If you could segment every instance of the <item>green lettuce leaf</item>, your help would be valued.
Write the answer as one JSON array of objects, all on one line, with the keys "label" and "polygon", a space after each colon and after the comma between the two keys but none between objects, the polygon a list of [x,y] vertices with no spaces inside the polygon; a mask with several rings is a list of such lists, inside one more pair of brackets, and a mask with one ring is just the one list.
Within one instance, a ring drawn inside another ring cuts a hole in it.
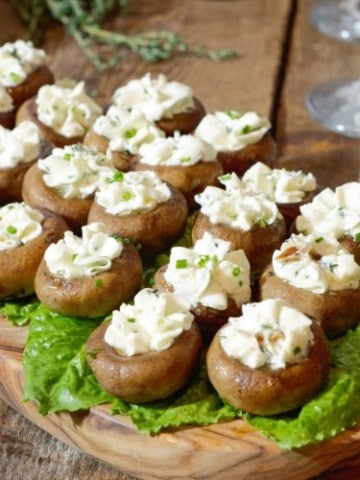
[{"label": "green lettuce leaf", "polygon": [[32,400],[38,403],[40,414],[48,414],[60,411],[73,411],[90,408],[95,405],[111,401],[112,397],[105,393],[98,384],[88,365],[85,357],[84,346],[89,335],[99,324],[101,320],[85,320],[56,314],[40,304],[35,312],[33,312],[29,329],[29,333],[23,356],[23,363],[25,375],[24,401]]},{"label": "green lettuce leaf", "polygon": [[238,412],[232,407],[223,403],[211,385],[206,374],[205,363],[199,370],[198,374],[188,386],[176,395],[161,401],[141,405],[131,404],[125,404],[117,399],[112,403],[112,414],[120,413],[129,415],[133,422],[140,431],[154,434],[164,429],[173,428],[188,425],[205,425],[217,422],[221,420],[230,420],[237,416]]},{"label": "green lettuce leaf", "polygon": [[6,302],[0,306],[0,314],[6,317],[15,326],[23,326],[28,325],[31,319],[32,314],[36,311],[39,305],[39,300],[35,297],[30,298],[21,299]]},{"label": "green lettuce leaf", "polygon": [[283,448],[296,448],[333,437],[345,429],[355,424],[360,418],[360,326],[354,331],[350,331],[342,338],[331,342],[332,350],[332,367],[329,375],[321,391],[298,411],[290,415],[283,415],[275,417],[264,417],[247,415],[244,419],[265,435],[273,439]]}]

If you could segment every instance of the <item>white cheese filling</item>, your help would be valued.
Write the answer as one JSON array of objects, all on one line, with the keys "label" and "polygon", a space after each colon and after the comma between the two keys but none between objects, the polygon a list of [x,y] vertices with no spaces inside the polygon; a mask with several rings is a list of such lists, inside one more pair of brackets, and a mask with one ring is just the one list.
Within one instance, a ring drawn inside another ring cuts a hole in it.
[{"label": "white cheese filling", "polygon": [[242,149],[248,145],[254,144],[261,140],[271,127],[269,120],[260,116],[255,112],[249,112],[229,111],[225,112],[217,111],[204,116],[195,130],[195,135],[212,144],[217,151],[233,151]]},{"label": "white cheese filling", "polygon": [[28,163],[35,160],[39,157],[42,138],[38,127],[33,123],[29,121],[23,121],[10,131],[0,125],[0,169],[6,169],[13,168],[22,163]]},{"label": "white cheese filling", "polygon": [[93,130],[98,134],[104,136],[109,142],[109,147],[110,151],[116,151],[125,152],[133,155],[138,153],[141,146],[152,142],[157,139],[165,136],[164,132],[158,128],[154,123],[148,120],[142,112],[134,110],[131,111],[125,110],[113,105],[109,109],[106,114],[97,118],[93,126]]},{"label": "white cheese filling", "polygon": [[[44,257],[47,266],[50,272],[56,277],[63,279],[70,280],[86,278],[110,270],[112,265],[112,261],[121,255],[123,248],[123,244],[111,235],[108,232],[104,224],[99,222],[95,222],[82,227],[82,237],[78,237],[71,231],[66,231],[63,238],[56,243],[52,243],[45,252]],[[94,287],[102,288],[101,282],[98,286],[96,281]]]},{"label": "white cheese filling", "polygon": [[65,82],[52,85],[45,85],[40,88],[36,97],[37,115],[41,122],[58,133],[68,138],[84,135],[94,122],[102,113],[102,109],[85,91],[85,84],[81,81],[74,85],[70,83]]},{"label": "white cheese filling", "polygon": [[0,113],[4,113],[13,110],[14,106],[14,103],[12,98],[8,93],[6,89],[0,83]]},{"label": "white cheese filling", "polygon": [[300,207],[300,214],[296,220],[296,229],[300,232],[308,234],[312,233],[329,234],[333,235],[337,238],[344,236],[352,236],[356,242],[360,244],[360,182],[351,182],[343,185],[339,186],[334,190],[327,188],[314,197],[311,203],[306,204]]},{"label": "white cheese filling", "polygon": [[212,224],[224,224],[228,226],[246,231],[250,230],[255,226],[259,226],[263,228],[274,223],[278,219],[282,217],[276,205],[273,201],[267,199],[264,195],[248,191],[244,188],[234,188],[222,181],[222,177],[219,177],[220,181],[225,184],[225,189],[208,185],[203,192],[195,196],[195,200],[200,206],[200,211],[207,216]]},{"label": "white cheese filling", "polygon": [[140,171],[138,172],[116,172],[111,179],[101,185],[96,193],[96,202],[103,207],[106,212],[115,215],[125,215],[141,213],[149,211],[153,209],[158,205],[169,200],[171,196],[171,192],[166,183],[164,183],[156,173],[151,171]]},{"label": "white cheese filling", "polygon": [[151,121],[156,121],[165,118],[170,118],[179,113],[190,111],[194,108],[193,93],[190,87],[182,83],[175,81],[168,81],[165,75],[161,74],[156,78],[152,78],[149,72],[140,79],[135,79],[130,81],[125,85],[117,89],[113,95],[113,102],[118,106],[124,109],[131,110],[136,109],[144,113],[147,119]]},{"label": "white cheese filling", "polygon": [[151,165],[172,166],[189,166],[197,164],[199,162],[210,162],[215,161],[217,155],[215,149],[208,143],[192,135],[181,135],[175,132],[174,137],[160,138],[148,144],[141,146],[139,153],[139,162],[145,164]]},{"label": "white cheese filling", "polygon": [[227,325],[221,329],[220,344],[228,356],[236,359],[245,365],[254,369],[264,367],[274,370],[284,368],[288,365],[300,362],[308,353],[314,342],[314,337],[310,327],[312,321],[306,316],[279,299],[268,299],[260,302],[247,304],[242,307],[243,314],[239,317],[230,317]]},{"label": "white cheese filling", "polygon": [[250,265],[243,250],[230,251],[230,242],[215,238],[210,234],[206,232],[202,239],[197,240],[193,248],[175,247],[171,249],[169,263],[164,274],[165,280],[173,286],[175,293],[189,299],[192,307],[201,305],[219,310],[225,310],[228,306],[228,299],[234,300],[237,306],[249,301],[251,296],[250,281]]},{"label": "white cheese filling", "polygon": [[42,177],[45,184],[56,191],[58,195],[66,199],[77,198],[87,198],[93,195],[101,183],[113,177],[115,170],[110,159],[94,150],[86,147],[81,144],[75,144],[59,148],[55,148],[49,156],[38,161],[38,167],[42,173]]},{"label": "white cheese filling", "polygon": [[44,50],[35,48],[31,41],[17,40],[11,44],[10,42],[3,44],[0,48],[0,84],[6,87],[13,87],[22,83],[28,76],[30,74],[45,63],[46,55]]},{"label": "white cheese filling", "polygon": [[243,174],[242,181],[248,189],[259,193],[263,193],[267,198],[278,203],[292,203],[301,202],[307,193],[315,190],[316,186],[316,180],[312,173],[307,174],[301,171],[291,171],[284,168],[280,169],[272,169],[261,162],[257,162]]},{"label": "white cheese filling", "polygon": [[111,322],[107,328],[104,338],[105,342],[116,349],[119,355],[130,356],[147,353],[153,351],[157,352],[169,348],[183,332],[190,329],[194,318],[190,311],[190,304],[184,298],[168,292],[161,292],[151,289],[142,289],[135,295],[133,304],[122,303],[119,310],[113,311]]},{"label": "white cheese filling", "polygon": [[22,202],[15,202],[6,205],[0,208],[0,251],[2,251],[18,247],[26,244],[41,235],[43,230],[42,223],[44,217],[41,212]]},{"label": "white cheese filling", "polygon": [[297,235],[293,235],[282,244],[280,248],[273,253],[272,262],[273,268],[276,275],[283,280],[296,287],[305,289],[317,294],[321,294],[331,291],[335,291],[347,289],[355,289],[359,288],[360,282],[360,267],[356,262],[353,255],[346,251],[335,238],[329,235],[316,236],[314,235],[305,236],[301,234]]}]

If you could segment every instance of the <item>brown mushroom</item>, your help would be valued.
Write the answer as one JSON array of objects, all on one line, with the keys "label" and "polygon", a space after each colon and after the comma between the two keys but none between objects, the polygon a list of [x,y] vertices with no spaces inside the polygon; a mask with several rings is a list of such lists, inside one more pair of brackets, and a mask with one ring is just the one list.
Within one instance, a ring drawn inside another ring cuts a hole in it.
[{"label": "brown mushroom", "polygon": [[180,133],[185,134],[193,132],[200,121],[205,115],[205,109],[202,103],[195,97],[193,98],[194,104],[194,108],[187,111],[174,114],[172,117],[167,118],[165,117],[155,122],[158,128],[165,132],[166,136],[172,136],[176,130],[180,132]]},{"label": "brown mushroom", "polygon": [[82,198],[78,197],[69,199],[61,197],[54,189],[47,186],[43,179],[42,172],[36,163],[28,169],[24,176],[22,190],[22,196],[25,202],[35,207],[44,207],[60,215],[64,218],[71,230],[76,232],[80,231],[81,227],[86,224],[89,211],[93,201],[93,197]]},{"label": "brown mushroom", "polygon": [[192,231],[192,236],[193,242],[201,238],[206,231],[212,234],[213,236],[231,242],[231,250],[243,249],[250,263],[253,275],[259,273],[264,267],[270,263],[273,251],[278,248],[286,238],[286,226],[285,221],[282,217],[277,219],[274,223],[263,227],[255,225],[248,231],[233,228],[227,225],[221,223],[217,224],[213,224],[208,217],[200,211],[195,220]]},{"label": "brown mushroom", "polygon": [[6,87],[7,92],[13,99],[14,104],[16,108],[17,108],[30,98],[36,95],[37,92],[41,86],[54,83],[54,75],[46,65],[43,65],[38,68],[29,74],[25,80],[21,83],[15,86]]},{"label": "brown mushroom", "polygon": [[186,199],[189,209],[193,209],[197,206],[193,196],[203,191],[206,186],[211,185],[217,186],[219,184],[218,177],[223,173],[221,165],[218,161],[206,162],[199,162],[193,165],[185,166],[171,166],[151,165],[135,161],[132,168],[134,171],[149,170],[155,171],[162,180],[172,185],[183,193]]},{"label": "brown mushroom", "polygon": [[34,292],[34,278],[38,267],[45,251],[50,244],[62,238],[65,231],[68,230],[68,226],[62,218],[52,212],[42,208],[37,209],[45,216],[42,225],[43,231],[39,236],[25,244],[18,247],[0,251],[0,298],[26,296]]},{"label": "brown mushroom", "polygon": [[[40,158],[49,155],[51,150],[52,146],[49,142],[43,140],[40,145],[40,152],[38,158],[37,158],[30,162],[25,163],[21,163],[15,167],[11,168],[0,168],[0,203],[4,204],[7,203],[20,201],[23,199],[22,194],[22,185],[25,174],[30,167]],[[44,205],[38,205],[39,207]]]},{"label": "brown mushroom", "polygon": [[51,310],[67,315],[88,318],[93,318],[103,316],[109,313],[123,302],[129,300],[136,292],[140,286],[143,272],[141,259],[134,245],[125,242],[121,255],[113,261],[110,269],[90,277],[67,280],[54,276],[48,269],[45,259],[43,258],[36,273],[35,280],[35,291],[40,301]]},{"label": "brown mushroom", "polygon": [[[107,154],[109,145],[109,141],[106,137],[98,133],[91,127],[86,134],[83,143],[86,147],[95,148],[99,152],[103,154]],[[126,172],[130,170],[131,165],[136,157],[123,151],[117,151],[109,150],[111,160],[113,164],[118,170]]]},{"label": "brown mushroom", "polygon": [[109,323],[103,323],[91,334],[86,346],[86,358],[94,374],[102,388],[107,392],[118,397],[127,402],[141,403],[165,398],[182,388],[191,378],[198,367],[201,351],[201,337],[197,326],[194,322],[190,329],[183,332],[170,347],[164,350],[129,356],[119,355],[116,350],[105,342],[104,335]]},{"label": "brown mushroom", "polygon": [[241,149],[232,151],[228,150],[220,151],[218,153],[218,159],[222,165],[224,173],[228,173],[235,172],[238,176],[242,176],[248,168],[249,169],[254,163],[260,161],[272,167],[273,163],[277,154],[277,146],[275,140],[269,131],[259,141],[253,144],[250,144]]},{"label": "brown mushroom", "polygon": [[108,213],[95,199],[89,211],[88,222],[101,222],[105,224],[110,232],[131,239],[133,242],[141,244],[141,253],[146,256],[162,251],[182,235],[186,224],[188,211],[186,201],[181,192],[169,185],[171,196],[168,200],[159,204],[153,209],[142,213],[122,215],[116,215]]},{"label": "brown mushroom", "polygon": [[360,289],[350,289],[331,291],[321,294],[314,293],[305,289],[296,287],[276,276],[270,264],[261,275],[259,285],[259,294],[261,299],[272,298],[276,297],[281,298],[290,303],[300,311],[316,320],[321,326],[328,337],[333,337],[344,333],[350,328],[355,326],[360,320]]},{"label": "brown mushroom", "polygon": [[[212,339],[217,330],[227,322],[229,317],[231,316],[235,317],[241,315],[241,307],[238,307],[236,303],[232,298],[228,298],[228,306],[224,311],[198,304],[190,309],[191,313],[193,314],[202,334],[204,340],[208,341]],[[154,287],[161,291],[173,292],[174,290],[172,285],[167,282],[164,276],[166,271],[167,265],[163,265],[155,274],[154,279]]]},{"label": "brown mushroom", "polygon": [[56,147],[62,147],[73,144],[81,142],[83,140],[84,136],[67,137],[58,133],[52,128],[42,123],[38,117],[37,112],[36,101],[36,97],[32,97],[21,105],[17,113],[16,118],[16,124],[18,124],[22,121],[29,120],[36,124],[41,132],[42,136]]},{"label": "brown mushroom", "polygon": [[223,400],[235,407],[250,413],[260,415],[274,415],[296,409],[308,401],[319,389],[329,370],[330,364],[330,350],[328,342],[321,328],[314,320],[311,327],[314,337],[314,343],[306,357],[298,363],[290,364],[285,367],[273,370],[264,367],[256,369],[250,368],[238,360],[227,355],[221,345],[220,340],[222,329],[217,332],[207,352],[207,368],[210,381]]}]

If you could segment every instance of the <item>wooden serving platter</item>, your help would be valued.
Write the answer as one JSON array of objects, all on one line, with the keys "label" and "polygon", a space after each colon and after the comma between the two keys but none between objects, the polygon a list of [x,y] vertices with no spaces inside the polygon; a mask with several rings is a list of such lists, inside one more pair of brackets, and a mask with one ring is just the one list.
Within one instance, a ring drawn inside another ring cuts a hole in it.
[{"label": "wooden serving platter", "polygon": [[35,424],[60,440],[117,468],[145,480],[172,479],[185,479],[228,480],[241,478],[252,479],[288,479],[290,475],[293,480],[307,479],[323,472],[346,459],[357,455],[360,451],[360,427],[349,429],[331,440],[292,451],[281,449],[273,442],[265,438],[241,420],[220,423],[202,427],[185,428],[152,436],[138,432],[128,417],[119,415],[110,416],[106,405],[93,408],[89,411],[71,414],[62,413],[45,416],[39,414],[35,402],[22,402],[23,386],[22,353],[27,334],[27,327],[15,327],[4,318],[0,318],[0,395],[3,399]]}]

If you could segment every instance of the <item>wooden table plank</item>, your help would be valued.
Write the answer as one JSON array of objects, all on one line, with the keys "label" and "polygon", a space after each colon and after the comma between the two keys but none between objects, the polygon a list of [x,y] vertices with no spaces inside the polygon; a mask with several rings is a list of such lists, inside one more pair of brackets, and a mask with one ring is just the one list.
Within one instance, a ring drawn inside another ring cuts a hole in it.
[{"label": "wooden table plank", "polygon": [[359,152],[360,140],[348,138],[328,131],[310,117],[305,107],[305,97],[312,88],[325,81],[343,77],[355,77],[359,75],[360,57],[359,44],[346,43],[327,37],[314,29],[309,20],[309,12],[314,0],[297,1],[297,11],[290,41],[290,50],[287,61],[285,76],[278,108],[275,114],[276,134],[279,150],[278,165],[283,165],[292,168],[299,168],[312,171],[317,177],[321,186],[328,185],[333,187],[345,182],[359,179],[360,167],[360,159]]}]

